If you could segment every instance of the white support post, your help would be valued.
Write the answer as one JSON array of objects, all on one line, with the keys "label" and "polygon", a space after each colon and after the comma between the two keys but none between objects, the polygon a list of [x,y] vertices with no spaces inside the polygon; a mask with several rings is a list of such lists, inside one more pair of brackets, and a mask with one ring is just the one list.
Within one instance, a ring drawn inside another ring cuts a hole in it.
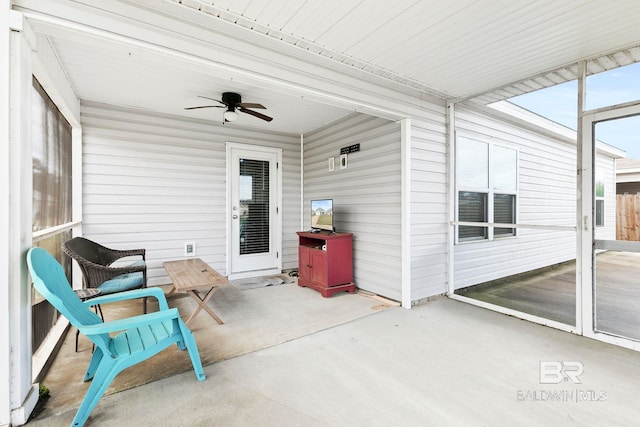
[{"label": "white support post", "polygon": [[576,329],[578,334],[593,331],[592,305],[593,301],[592,282],[592,246],[593,176],[593,136],[592,129],[584,119],[586,72],[586,62],[579,63],[577,115],[578,119],[577,128],[577,211],[576,224],[577,230],[576,267]]},{"label": "white support post", "polygon": [[[82,190],[83,181],[82,160],[82,128],[73,126],[72,131],[72,219],[75,222],[81,222],[83,217],[82,204],[83,197]],[[78,289],[82,288],[82,274],[77,262],[72,262],[72,285],[74,289]],[[73,228],[73,237],[79,236],[83,236],[82,225]]]},{"label": "white support post", "polygon": [[8,126],[9,132],[7,141],[9,166],[7,176],[9,200],[8,207],[8,225],[6,257],[8,275],[7,279],[8,305],[9,345],[6,353],[9,358],[9,382],[10,422],[13,426],[25,424],[38,399],[38,385],[32,383],[32,362],[31,287],[25,261],[25,255],[32,242],[32,169],[31,124],[32,70],[31,63],[34,37],[22,15],[10,10],[9,15],[11,30],[9,36],[9,103]]},{"label": "white support post", "polygon": [[305,211],[304,206],[304,135],[300,133],[300,228],[298,229],[303,230],[304,228]]},{"label": "white support post", "polygon": [[[0,238],[0,291],[0,348],[4,349],[0,353],[0,404],[0,426],[9,425],[10,421],[11,409],[10,385],[12,377],[10,355],[11,341],[9,277],[9,245],[7,240]],[[9,209],[10,203],[10,191],[9,180],[11,172],[9,159],[10,151],[9,147],[10,135],[9,127],[10,117],[9,97],[1,96],[0,101],[0,236],[8,236],[11,228]],[[0,9],[0,93],[9,93],[10,83],[10,40],[9,13],[11,6],[11,0],[2,0]]]},{"label": "white support post", "polygon": [[450,225],[456,220],[455,215],[455,199],[456,195],[455,188],[455,103],[447,103],[447,119],[446,123],[447,129],[447,158],[448,194],[448,215],[449,221],[447,237],[447,279],[447,295],[453,295],[455,290],[454,275],[454,247],[455,239],[454,226]]},{"label": "white support post", "polygon": [[401,231],[402,237],[402,246],[401,267],[402,271],[401,292],[402,307],[406,309],[410,309],[412,305],[412,287],[411,264],[411,163],[411,151],[412,147],[411,132],[411,119],[406,118],[401,121],[401,189],[402,199],[401,203],[402,221]]}]

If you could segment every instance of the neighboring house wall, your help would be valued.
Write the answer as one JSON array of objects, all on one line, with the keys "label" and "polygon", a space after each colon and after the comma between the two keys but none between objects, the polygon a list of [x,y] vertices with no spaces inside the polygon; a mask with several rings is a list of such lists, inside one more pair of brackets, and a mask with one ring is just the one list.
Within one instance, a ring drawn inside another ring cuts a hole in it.
[{"label": "neighboring house wall", "polygon": [[636,194],[640,193],[640,182],[624,182],[622,183],[618,183],[616,189],[617,194]]},{"label": "neighboring house wall", "polygon": [[640,193],[640,160],[629,158],[623,158],[616,161],[616,179],[617,185],[616,190],[617,194],[635,194]]},{"label": "neighboring house wall", "polygon": [[410,227],[411,249],[411,300],[416,301],[433,295],[444,294],[447,290],[448,242],[448,193],[448,175],[445,112],[444,105],[438,113],[435,108],[430,121],[413,119],[411,129],[411,222]]},{"label": "neighboring house wall", "polygon": [[[353,232],[354,282],[363,289],[396,300],[401,300],[401,187],[400,124],[362,114],[353,114],[304,136],[304,228],[310,228],[310,201],[314,199],[333,198],[334,223],[337,232]],[[348,165],[345,170],[340,167],[340,148],[360,143],[360,151],[348,155]],[[329,173],[327,160],[331,157],[335,158],[335,170]]]},{"label": "neighboring house wall", "polygon": [[87,104],[82,109],[84,143],[83,147],[84,211],[83,235],[113,248],[146,247],[149,270],[149,285],[158,285],[170,282],[162,266],[163,261],[183,258],[185,241],[196,242],[197,256],[222,273],[226,275],[226,141],[283,148],[283,268],[297,268],[297,241],[295,233],[300,225],[300,139],[294,136],[244,130],[238,127],[205,124],[201,122],[102,105]]},{"label": "neighboring house wall", "polygon": [[[457,134],[485,142],[498,144],[518,150],[518,177],[519,181],[517,223],[539,225],[574,226],[576,219],[576,144],[566,138],[556,138],[511,124],[503,120],[461,106],[457,108],[455,124]],[[466,242],[454,245],[454,282],[457,289],[555,264],[575,258],[576,246],[575,232],[525,228],[517,230],[518,236],[488,241]],[[606,185],[605,192],[605,227],[596,229],[596,238],[609,238],[615,235],[615,194],[614,164],[611,158],[599,153],[596,166],[604,171]]]}]

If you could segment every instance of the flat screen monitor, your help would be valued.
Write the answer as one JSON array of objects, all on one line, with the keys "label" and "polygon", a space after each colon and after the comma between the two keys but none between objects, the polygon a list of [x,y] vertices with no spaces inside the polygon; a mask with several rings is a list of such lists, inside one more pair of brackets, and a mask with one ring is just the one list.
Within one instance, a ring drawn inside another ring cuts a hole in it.
[{"label": "flat screen monitor", "polygon": [[311,200],[311,225],[312,229],[316,229],[334,231],[333,216],[333,203],[332,199],[323,199],[319,200]]}]

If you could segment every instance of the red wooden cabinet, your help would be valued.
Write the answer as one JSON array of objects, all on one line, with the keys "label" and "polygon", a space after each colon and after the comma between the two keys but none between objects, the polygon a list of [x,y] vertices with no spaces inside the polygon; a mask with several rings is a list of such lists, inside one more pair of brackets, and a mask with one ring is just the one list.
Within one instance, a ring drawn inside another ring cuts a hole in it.
[{"label": "red wooden cabinet", "polygon": [[336,233],[320,232],[316,233],[302,232],[297,232],[299,239],[299,269],[298,286],[309,287],[318,291],[325,297],[329,297],[338,292],[344,291],[354,293],[356,289],[353,279],[352,248],[352,233]]}]

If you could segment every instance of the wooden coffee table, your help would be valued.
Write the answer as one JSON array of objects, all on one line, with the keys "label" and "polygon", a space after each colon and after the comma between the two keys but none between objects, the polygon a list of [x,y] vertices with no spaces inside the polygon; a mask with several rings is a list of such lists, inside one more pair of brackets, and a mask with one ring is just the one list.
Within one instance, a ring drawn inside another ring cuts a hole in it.
[{"label": "wooden coffee table", "polygon": [[[178,292],[183,292],[188,294],[197,302],[198,306],[185,322],[187,325],[203,308],[219,325],[224,323],[207,304],[219,286],[229,283],[227,279],[199,258],[189,258],[191,259],[163,262],[164,267],[173,282],[173,287],[168,295]],[[199,291],[206,292],[204,298],[200,297]]]}]

